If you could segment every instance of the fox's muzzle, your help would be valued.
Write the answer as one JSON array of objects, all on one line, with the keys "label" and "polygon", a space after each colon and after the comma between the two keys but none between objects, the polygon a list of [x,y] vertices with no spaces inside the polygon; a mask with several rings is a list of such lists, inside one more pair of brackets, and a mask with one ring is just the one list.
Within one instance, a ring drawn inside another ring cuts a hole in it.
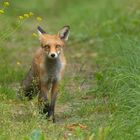
[{"label": "fox's muzzle", "polygon": [[58,56],[59,55],[55,52],[50,52],[48,55],[48,57],[52,59],[56,59]]}]

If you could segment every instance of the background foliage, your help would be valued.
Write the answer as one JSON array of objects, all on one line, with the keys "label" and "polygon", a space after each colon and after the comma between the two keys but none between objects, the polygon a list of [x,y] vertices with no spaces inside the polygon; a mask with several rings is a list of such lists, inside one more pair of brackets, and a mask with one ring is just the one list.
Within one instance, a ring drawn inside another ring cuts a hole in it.
[{"label": "background foliage", "polygon": [[[63,139],[114,140],[138,140],[140,137],[140,58],[140,2],[137,0],[75,0],[68,1],[64,0],[27,0],[21,1],[17,0],[11,1],[0,0],[0,5],[0,89],[0,140],[7,139],[17,140],[22,139],[26,140]],[[40,44],[37,37],[36,30],[37,25],[42,26],[49,33],[57,33],[62,26],[67,25],[71,25],[71,32],[69,41],[65,49],[65,53],[68,61],[67,70],[60,87],[60,93],[58,98],[56,110],[57,120],[56,124],[46,120],[38,114],[37,101],[36,97],[31,103],[26,101],[22,102],[16,98],[16,93],[18,89],[20,81],[23,79],[29,68],[32,60],[33,54]],[[9,4],[3,3],[8,1]]]}]

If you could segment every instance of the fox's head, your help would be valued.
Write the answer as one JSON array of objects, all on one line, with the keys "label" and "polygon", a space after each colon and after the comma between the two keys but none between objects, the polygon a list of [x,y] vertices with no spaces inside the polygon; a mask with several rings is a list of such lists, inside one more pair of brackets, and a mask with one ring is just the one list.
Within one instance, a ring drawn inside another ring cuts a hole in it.
[{"label": "fox's head", "polygon": [[50,59],[56,59],[61,53],[65,44],[65,43],[68,39],[70,27],[68,26],[64,26],[57,34],[53,35],[51,35],[46,32],[39,26],[38,26],[37,30],[38,28],[39,39],[41,43],[41,46],[43,50]]}]

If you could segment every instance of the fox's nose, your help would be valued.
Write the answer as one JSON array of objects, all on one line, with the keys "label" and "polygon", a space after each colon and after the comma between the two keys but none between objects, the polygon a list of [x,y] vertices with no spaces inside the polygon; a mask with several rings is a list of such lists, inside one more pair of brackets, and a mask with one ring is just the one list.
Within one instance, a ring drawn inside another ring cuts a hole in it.
[{"label": "fox's nose", "polygon": [[51,57],[54,58],[55,56],[54,52],[52,55],[51,53]]},{"label": "fox's nose", "polygon": [[48,57],[52,59],[53,59],[57,58],[58,54],[54,52],[50,52],[52,53],[49,53]]}]

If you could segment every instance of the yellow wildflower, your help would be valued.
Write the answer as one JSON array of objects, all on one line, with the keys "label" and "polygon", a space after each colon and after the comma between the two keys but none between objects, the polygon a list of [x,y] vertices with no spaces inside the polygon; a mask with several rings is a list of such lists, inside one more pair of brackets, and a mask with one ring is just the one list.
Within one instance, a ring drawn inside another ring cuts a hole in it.
[{"label": "yellow wildflower", "polygon": [[4,2],[4,6],[8,6],[7,7],[10,5],[9,2],[5,1],[7,2]]},{"label": "yellow wildflower", "polygon": [[17,17],[21,20],[23,20],[25,18],[22,16]]},{"label": "yellow wildflower", "polygon": [[33,38],[34,37],[37,37],[37,34],[36,33],[32,33]]},{"label": "yellow wildflower", "polygon": [[0,14],[4,14],[4,10],[0,9]]},{"label": "yellow wildflower", "polygon": [[40,17],[35,18],[38,20],[36,21],[42,21],[42,18]]},{"label": "yellow wildflower", "polygon": [[32,16],[35,14],[33,12],[29,12],[29,15]]},{"label": "yellow wildflower", "polygon": [[18,60],[16,64],[18,65],[22,65],[21,64]]},{"label": "yellow wildflower", "polygon": [[26,18],[29,18],[29,14],[24,14],[25,19]]}]

